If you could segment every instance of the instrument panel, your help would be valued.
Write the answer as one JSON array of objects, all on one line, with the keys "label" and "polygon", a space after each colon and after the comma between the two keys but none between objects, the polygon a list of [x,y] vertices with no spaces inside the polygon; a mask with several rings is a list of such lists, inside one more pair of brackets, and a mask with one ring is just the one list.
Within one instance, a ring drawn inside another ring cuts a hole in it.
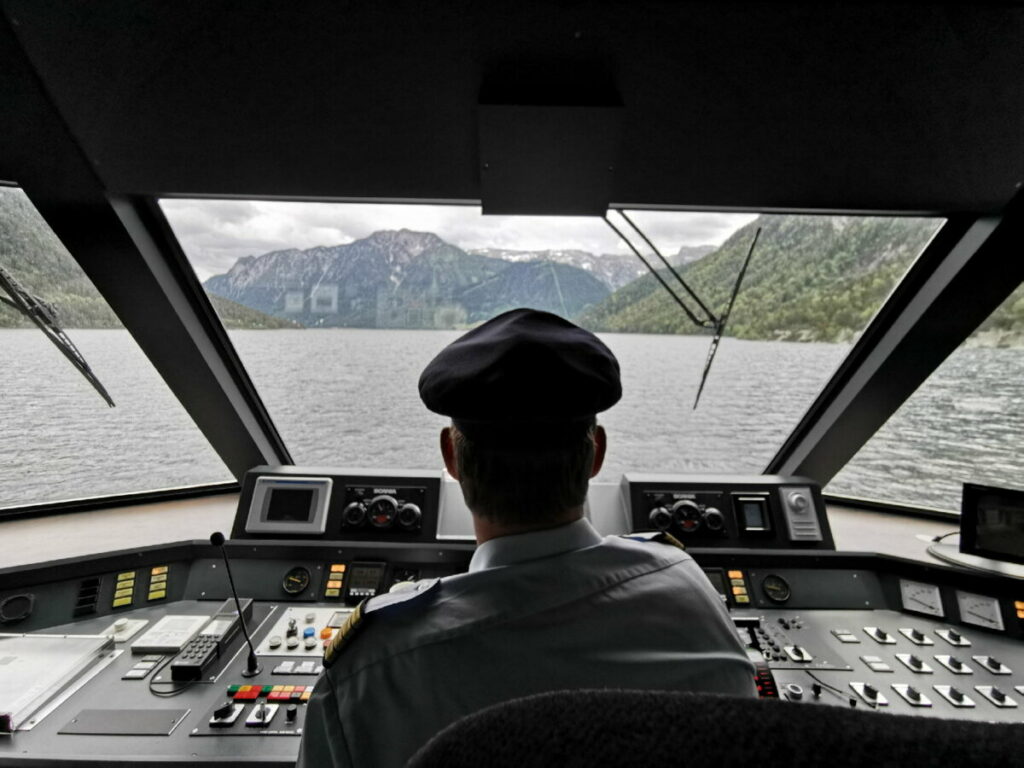
[{"label": "instrument panel", "polygon": [[[210,543],[189,542],[5,571],[0,585],[0,685],[0,762],[30,765],[72,757],[106,763],[154,757],[173,765],[207,761],[293,765],[309,699],[322,667],[323,650],[358,603],[403,582],[464,572],[475,548],[471,541],[438,540],[438,514],[457,514],[441,498],[441,482],[423,484],[424,477],[373,476],[340,470],[269,471],[258,467],[241,498],[234,529],[241,534],[225,545],[255,648],[256,670],[250,669],[220,550]],[[873,555],[835,552],[819,490],[802,478],[683,478],[632,476],[620,529],[604,533],[669,534],[686,545],[720,595],[755,666],[760,694],[800,706],[857,706],[875,712],[1018,722],[1024,713],[1024,591],[1015,580]],[[259,521],[313,526],[304,534],[261,530]],[[403,507],[417,507],[419,531],[397,525]],[[345,514],[355,502],[365,507],[361,521]]]}]

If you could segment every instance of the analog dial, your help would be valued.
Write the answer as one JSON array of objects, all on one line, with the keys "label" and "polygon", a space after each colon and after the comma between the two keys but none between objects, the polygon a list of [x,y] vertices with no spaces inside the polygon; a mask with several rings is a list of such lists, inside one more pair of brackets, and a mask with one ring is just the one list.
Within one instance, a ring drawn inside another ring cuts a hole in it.
[{"label": "analog dial", "polygon": [[765,577],[762,583],[762,589],[766,597],[773,602],[778,603],[785,603],[791,597],[791,589],[789,584],[783,577],[773,574]]},{"label": "analog dial", "polygon": [[398,505],[396,499],[391,496],[383,495],[375,497],[371,500],[367,507],[367,516],[372,526],[379,528],[386,528],[391,527],[395,520],[398,510]]},{"label": "analog dial", "polygon": [[900,579],[900,587],[903,610],[939,617],[945,616],[939,587],[929,584],[904,579]]},{"label": "analog dial", "polygon": [[956,593],[961,622],[989,629],[1004,630],[1004,627],[999,602],[996,598],[964,592],[958,590]]},{"label": "analog dial", "polygon": [[674,504],[672,510],[679,528],[685,533],[696,531],[701,525],[703,521],[703,515],[699,507],[694,501],[688,500],[681,500]]},{"label": "analog dial", "polygon": [[309,570],[301,566],[297,566],[288,571],[282,582],[282,587],[285,592],[290,595],[299,595],[310,585],[311,577]]}]

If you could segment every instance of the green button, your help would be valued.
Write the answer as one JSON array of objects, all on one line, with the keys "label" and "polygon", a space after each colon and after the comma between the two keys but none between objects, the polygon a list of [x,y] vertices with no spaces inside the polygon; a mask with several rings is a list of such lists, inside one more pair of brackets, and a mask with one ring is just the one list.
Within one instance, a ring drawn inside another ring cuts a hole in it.
[{"label": "green button", "polygon": [[240,685],[236,684],[234,685],[230,685],[228,688],[228,695],[232,695],[236,693],[240,688]]},{"label": "green button", "polygon": [[271,685],[264,685],[262,688],[262,692],[263,694],[267,694],[271,692],[275,686]]}]

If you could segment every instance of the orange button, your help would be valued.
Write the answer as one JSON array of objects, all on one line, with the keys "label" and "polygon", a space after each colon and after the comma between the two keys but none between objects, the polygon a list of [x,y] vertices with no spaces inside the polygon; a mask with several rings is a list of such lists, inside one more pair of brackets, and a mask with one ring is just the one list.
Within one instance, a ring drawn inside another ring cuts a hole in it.
[{"label": "orange button", "polygon": [[743,575],[742,571],[738,570],[731,570],[727,572],[730,579],[742,579]]},{"label": "orange button", "polygon": [[331,637],[333,633],[333,629],[329,627],[324,627],[320,632],[320,639],[327,639]]},{"label": "orange button", "polygon": [[326,587],[329,589],[340,589],[342,584],[341,580],[328,580]]},{"label": "orange button", "polygon": [[1021,610],[1017,610],[1017,614],[1018,618],[1023,619],[1024,619],[1024,609],[1019,609]]},{"label": "orange button", "polygon": [[742,595],[746,595],[747,591],[745,587],[734,586],[732,589],[732,593],[737,596]]},{"label": "orange button", "polygon": [[337,563],[330,566],[330,573],[343,573],[346,569],[346,565]]},{"label": "orange button", "polygon": [[307,690],[301,695],[301,699],[302,701],[306,701],[310,698],[311,694],[311,690]]},{"label": "orange button", "polygon": [[1015,609],[1019,611],[1020,610],[1024,610],[1024,601],[1015,601]]}]

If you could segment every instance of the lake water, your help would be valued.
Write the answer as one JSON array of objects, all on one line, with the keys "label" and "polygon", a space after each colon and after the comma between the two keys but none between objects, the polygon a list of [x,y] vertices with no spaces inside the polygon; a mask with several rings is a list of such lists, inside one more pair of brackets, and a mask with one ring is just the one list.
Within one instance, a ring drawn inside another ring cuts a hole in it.
[{"label": "lake water", "polygon": [[[4,363],[0,371],[0,412],[5,423],[0,449],[0,507],[230,480],[229,473],[124,330],[77,330],[69,332],[119,406],[111,410],[36,330],[1,330]],[[724,340],[698,410],[691,409],[708,345],[707,338],[612,334],[602,336],[618,357],[623,368],[624,400],[600,419],[609,431],[609,455],[599,480],[614,482],[625,472],[761,472],[846,353],[847,345]],[[439,468],[437,434],[446,421],[422,408],[415,385],[424,364],[458,333],[454,331],[309,330],[237,331],[230,335],[297,464],[389,468]],[[828,491],[958,510],[961,481],[1020,485],[1024,428],[1024,349],[968,349],[957,352],[833,481]]]}]

